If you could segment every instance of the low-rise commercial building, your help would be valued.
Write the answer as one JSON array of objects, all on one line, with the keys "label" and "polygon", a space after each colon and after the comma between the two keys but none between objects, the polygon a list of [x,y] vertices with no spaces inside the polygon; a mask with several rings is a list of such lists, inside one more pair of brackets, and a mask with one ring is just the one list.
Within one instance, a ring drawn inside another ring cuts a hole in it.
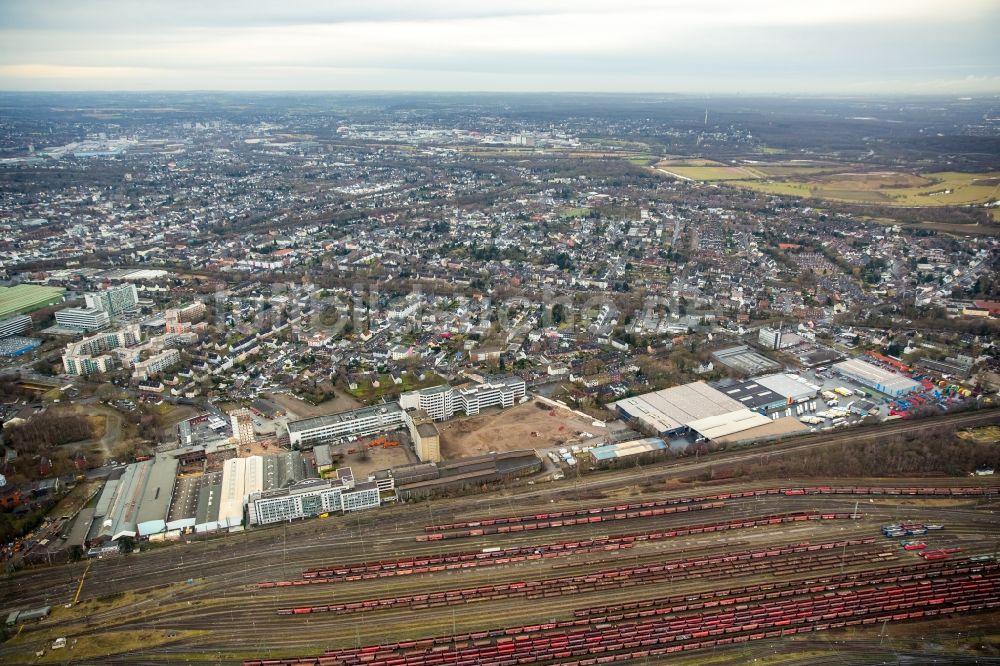
[{"label": "low-rise commercial building", "polygon": [[644,430],[660,437],[684,434],[690,423],[703,418],[735,412],[743,409],[745,405],[703,382],[695,382],[621,400],[611,404],[625,420],[634,422]]},{"label": "low-rise commercial building", "polygon": [[398,403],[392,402],[334,414],[287,422],[287,428],[291,446],[298,449],[311,447],[317,444],[352,436],[360,437],[396,429],[405,425],[405,414]]}]

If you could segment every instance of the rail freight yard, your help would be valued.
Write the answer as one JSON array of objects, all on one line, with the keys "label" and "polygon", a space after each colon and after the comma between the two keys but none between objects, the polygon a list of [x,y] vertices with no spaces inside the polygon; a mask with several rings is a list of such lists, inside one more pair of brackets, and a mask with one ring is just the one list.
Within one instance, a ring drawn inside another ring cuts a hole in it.
[{"label": "rail freight yard", "polygon": [[[1000,505],[1000,483],[988,476],[763,480],[737,483],[694,480],[707,461],[683,460],[668,465],[610,472],[566,486],[526,486],[497,493],[400,505],[394,509],[283,524],[93,561],[21,572],[0,581],[4,612],[50,607],[48,617],[21,622],[15,614],[0,652],[2,663],[159,664],[184,663],[265,664],[592,664],[618,662],[743,664],[758,659],[773,663],[866,663],[932,654],[946,660],[995,654],[1000,604],[999,524],[994,513]],[[995,414],[952,416],[948,423],[996,423]],[[772,450],[727,452],[728,460],[779,455]],[[899,423],[896,429],[927,427],[919,423]],[[812,439],[798,448],[822,444]]]}]

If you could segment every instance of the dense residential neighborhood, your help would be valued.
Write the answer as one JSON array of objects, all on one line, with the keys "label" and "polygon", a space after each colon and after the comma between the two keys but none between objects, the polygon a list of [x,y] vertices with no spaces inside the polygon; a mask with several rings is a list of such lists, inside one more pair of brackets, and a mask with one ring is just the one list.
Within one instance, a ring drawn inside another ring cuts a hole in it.
[{"label": "dense residential neighborhood", "polygon": [[[814,139],[778,154],[738,113],[723,121],[604,113],[502,113],[466,101],[438,114],[359,105],[292,115],[264,104],[258,111],[193,103],[175,117],[141,109],[114,122],[71,111],[56,113],[41,131],[24,117],[0,129],[0,419],[0,546],[6,571],[106,560],[167,547],[278,538],[299,523],[361,526],[425,504],[430,515],[465,499],[569,493],[632,477],[631,493],[656,487],[646,474],[710,457],[828,443],[813,459],[784,457],[772,473],[847,475],[951,474],[990,478],[999,461],[989,420],[1000,390],[998,244],[991,222],[997,202],[914,210],[770,193],[762,175],[886,179],[857,153],[845,155]],[[673,499],[617,505],[535,515],[522,527],[518,516],[425,527],[417,542],[489,534],[724,508],[721,494],[678,509]],[[939,429],[874,446],[881,433],[911,431],[916,421],[985,424],[929,446]],[[758,466],[713,466],[685,483],[755,478],[770,462]],[[475,557],[543,558],[544,546],[485,549]],[[978,128],[956,110],[934,127],[963,135]],[[887,188],[897,193],[918,176],[898,171]],[[602,549],[618,537],[600,536],[571,547]],[[911,488],[914,494],[979,492],[983,489]],[[860,519],[842,511],[817,518]],[[896,492],[855,486],[849,493]]]}]

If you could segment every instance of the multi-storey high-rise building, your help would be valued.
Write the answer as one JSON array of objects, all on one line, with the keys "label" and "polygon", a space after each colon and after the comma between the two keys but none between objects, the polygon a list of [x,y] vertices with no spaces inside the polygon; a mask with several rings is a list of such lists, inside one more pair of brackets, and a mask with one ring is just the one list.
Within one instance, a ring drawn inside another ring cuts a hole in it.
[{"label": "multi-storey high-rise building", "polygon": [[206,313],[206,307],[204,303],[197,302],[180,308],[172,308],[165,310],[164,315],[165,321],[166,333],[182,333],[188,330],[193,322],[201,318]]},{"label": "multi-storey high-rise building", "polygon": [[138,343],[140,339],[140,329],[138,324],[132,324],[121,329],[99,333],[68,345],[62,358],[65,372],[71,375],[84,375],[96,372],[106,372],[116,365],[115,357],[107,353],[113,350],[130,346]]},{"label": "multi-storey high-rise building", "polygon": [[134,362],[133,377],[139,380],[145,380],[154,375],[165,370],[181,361],[180,352],[176,349],[168,348],[157,353],[144,360]]},{"label": "multi-storey high-rise building", "polygon": [[782,331],[780,327],[775,329],[767,327],[760,328],[758,335],[758,342],[767,349],[772,350],[779,350],[782,346]]},{"label": "multi-storey high-rise building", "polygon": [[87,308],[95,308],[105,311],[112,317],[134,308],[138,302],[138,293],[134,284],[127,283],[97,292],[88,293],[84,295]]},{"label": "multi-storey high-rise building", "polygon": [[251,411],[245,408],[241,408],[230,412],[231,421],[234,439],[240,448],[251,445],[255,440],[253,424],[253,415]]}]

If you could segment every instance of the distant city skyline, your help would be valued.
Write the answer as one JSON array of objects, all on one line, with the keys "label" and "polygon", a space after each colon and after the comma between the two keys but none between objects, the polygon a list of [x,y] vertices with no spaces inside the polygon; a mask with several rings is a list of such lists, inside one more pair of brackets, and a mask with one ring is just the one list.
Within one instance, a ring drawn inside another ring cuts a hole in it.
[{"label": "distant city skyline", "polygon": [[795,0],[623,0],[619,2],[524,0],[493,3],[446,0],[301,2],[244,1],[139,3],[116,0],[35,2],[6,0],[0,13],[0,90],[186,90],[648,92],[768,94],[993,94],[1000,93],[1000,4],[992,0],[846,0],[810,2]]}]

